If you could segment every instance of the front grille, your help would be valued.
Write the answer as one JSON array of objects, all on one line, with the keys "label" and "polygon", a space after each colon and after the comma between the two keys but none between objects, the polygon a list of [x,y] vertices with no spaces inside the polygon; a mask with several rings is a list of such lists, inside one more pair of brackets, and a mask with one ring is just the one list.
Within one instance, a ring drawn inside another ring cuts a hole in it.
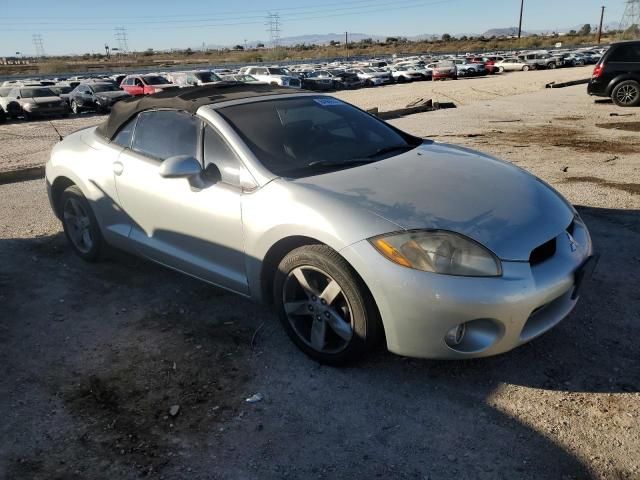
[{"label": "front grille", "polygon": [[552,257],[556,252],[557,245],[556,244],[556,240],[555,238],[541,245],[532,251],[530,256],[529,261],[532,266],[540,264]]}]

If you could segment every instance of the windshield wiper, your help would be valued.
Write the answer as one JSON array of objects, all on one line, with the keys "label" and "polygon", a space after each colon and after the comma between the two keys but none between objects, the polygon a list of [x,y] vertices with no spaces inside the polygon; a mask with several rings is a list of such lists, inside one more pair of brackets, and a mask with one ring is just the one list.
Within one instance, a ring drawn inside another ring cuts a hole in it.
[{"label": "windshield wiper", "polygon": [[378,156],[397,151],[402,150],[410,150],[415,148],[415,145],[405,144],[400,145],[396,145],[384,147],[379,149],[372,154],[366,158],[374,158]]}]

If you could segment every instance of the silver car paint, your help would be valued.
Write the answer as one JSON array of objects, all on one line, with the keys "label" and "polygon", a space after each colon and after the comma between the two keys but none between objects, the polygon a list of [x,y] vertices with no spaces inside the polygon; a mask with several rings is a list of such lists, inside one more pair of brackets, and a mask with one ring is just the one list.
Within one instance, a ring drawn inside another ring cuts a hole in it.
[{"label": "silver car paint", "polygon": [[[262,301],[262,261],[276,242],[293,236],[308,237],[324,243],[340,253],[355,268],[372,293],[382,316],[389,350],[405,355],[439,358],[467,358],[505,352],[549,329],[570,312],[576,302],[568,298],[573,288],[573,273],[593,251],[587,229],[579,226],[575,239],[581,247],[570,254],[563,250],[550,261],[533,268],[526,260],[534,247],[557,236],[561,244],[574,212],[559,195],[532,176],[513,166],[467,150],[438,144],[425,144],[416,150],[367,166],[296,180],[277,178],[261,166],[229,125],[210,107],[202,107],[197,113],[220,131],[243,160],[243,188],[217,184],[202,190],[193,190],[186,179],[164,179],[158,174],[159,164],[98,137],[91,128],[69,136],[55,147],[45,173],[50,184],[61,175],[76,183],[90,201],[107,242],[238,293]],[[504,276],[497,278],[464,278],[430,274],[401,267],[383,258],[365,239],[378,235],[412,228],[439,228],[457,231],[480,241],[502,258],[515,261],[503,261]],[[502,329],[490,346],[480,351],[460,353],[448,348],[442,339],[448,328],[460,322],[480,318],[493,319]],[[525,337],[521,334],[533,311],[552,302],[552,313]],[[469,183],[473,188],[460,190]]]}]

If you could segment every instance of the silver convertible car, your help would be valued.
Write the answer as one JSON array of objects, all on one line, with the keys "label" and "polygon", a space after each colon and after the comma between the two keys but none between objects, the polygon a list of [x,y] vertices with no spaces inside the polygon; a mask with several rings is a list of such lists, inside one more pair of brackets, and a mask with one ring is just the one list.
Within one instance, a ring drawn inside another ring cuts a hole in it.
[{"label": "silver convertible car", "polygon": [[73,250],[86,261],[96,261],[108,246],[125,250],[236,293],[274,306],[288,335],[302,351],[322,363],[337,364],[359,357],[383,338],[389,351],[406,356],[461,360],[504,353],[539,336],[563,320],[575,308],[581,286],[596,264],[589,232],[574,208],[556,190],[522,169],[477,152],[411,136],[353,106],[332,97],[262,85],[223,84],[189,88],[118,102],[104,124],[72,133],[55,147],[45,170],[50,200]]}]

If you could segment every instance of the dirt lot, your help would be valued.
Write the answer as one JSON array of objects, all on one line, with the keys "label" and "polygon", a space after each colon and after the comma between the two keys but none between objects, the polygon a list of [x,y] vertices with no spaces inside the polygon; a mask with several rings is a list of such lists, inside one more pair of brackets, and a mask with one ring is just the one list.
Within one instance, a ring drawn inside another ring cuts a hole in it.
[{"label": "dirt lot", "polygon": [[[602,260],[576,311],[554,330],[516,351],[494,358],[459,363],[405,359],[380,351],[349,369],[333,369],[317,365],[295,350],[268,309],[122,253],[96,265],[86,265],[71,254],[49,209],[41,180],[0,185],[0,406],[0,479],[112,479],[116,478],[213,479],[347,478],[442,479],[449,478],[640,479],[640,368],[638,342],[640,328],[640,142],[636,128],[640,112],[592,102],[581,87],[470,101],[459,108],[401,118],[393,122],[412,133],[469,146],[504,158],[543,177],[576,204],[591,230]],[[366,91],[374,103],[392,105],[384,93],[400,87],[406,96],[422,97],[424,88],[455,88],[444,83],[407,85]],[[17,133],[16,124],[0,127],[1,155],[5,155],[6,134]],[[65,123],[71,131],[96,118],[85,117]],[[248,403],[244,400],[257,392],[265,396],[260,403]],[[502,79],[518,84],[519,74]],[[10,157],[20,161],[18,145]],[[474,79],[454,84],[480,85]]]}]

